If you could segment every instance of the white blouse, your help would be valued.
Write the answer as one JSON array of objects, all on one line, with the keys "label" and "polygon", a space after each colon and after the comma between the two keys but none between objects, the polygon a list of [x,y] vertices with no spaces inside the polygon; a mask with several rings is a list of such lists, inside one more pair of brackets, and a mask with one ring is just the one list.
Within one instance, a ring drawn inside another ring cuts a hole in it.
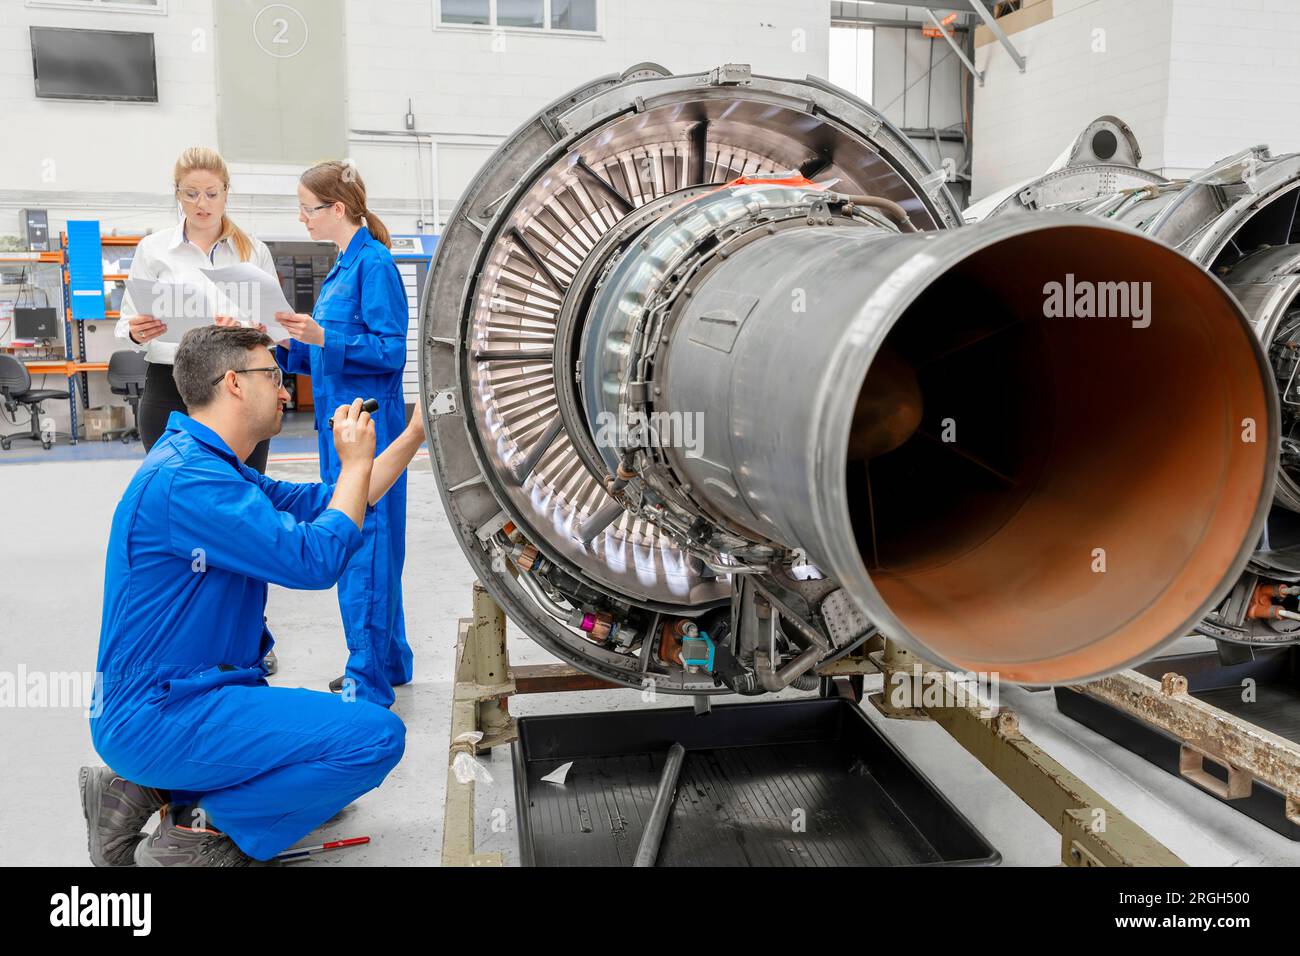
[{"label": "white blouse", "polygon": [[[160,230],[145,237],[138,243],[129,273],[130,278],[201,285],[207,281],[201,270],[235,265],[242,261],[233,241],[228,239],[217,242],[208,255],[186,238],[183,218],[174,228]],[[129,291],[123,294],[114,335],[127,347],[145,353],[146,360],[151,363],[173,364],[179,343],[152,340],[140,346],[130,338],[129,319],[142,313],[132,303]],[[250,236],[253,248],[249,261],[273,276],[277,275],[273,258],[266,244]]]}]

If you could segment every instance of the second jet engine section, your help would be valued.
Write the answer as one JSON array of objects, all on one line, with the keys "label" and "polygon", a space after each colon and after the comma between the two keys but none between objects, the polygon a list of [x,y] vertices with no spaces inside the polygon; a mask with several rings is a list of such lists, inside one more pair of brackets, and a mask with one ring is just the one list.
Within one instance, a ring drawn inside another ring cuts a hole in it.
[{"label": "second jet engine section", "polygon": [[[1300,154],[1273,156],[1264,145],[1246,149],[1187,177],[1172,180],[1136,167],[1140,153],[1125,124],[1114,117],[1101,117],[1079,136],[1066,161],[1040,178],[1005,191],[966,211],[968,221],[988,220],[1025,210],[1073,210],[1111,221],[1127,223],[1173,247],[1221,279],[1242,306],[1267,353],[1280,407],[1280,434],[1277,452],[1275,503],[1246,570],[1225,600],[1197,628],[1206,635],[1236,643],[1273,644],[1300,641],[1300,375]],[[1087,145],[1109,130],[1123,130],[1125,150],[1101,160]],[[1228,372],[1215,371],[1216,381]]]}]

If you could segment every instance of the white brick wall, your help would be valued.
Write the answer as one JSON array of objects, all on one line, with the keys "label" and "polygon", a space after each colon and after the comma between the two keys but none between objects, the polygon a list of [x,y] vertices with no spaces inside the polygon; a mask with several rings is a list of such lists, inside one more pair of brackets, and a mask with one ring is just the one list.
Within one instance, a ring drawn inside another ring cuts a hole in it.
[{"label": "white brick wall", "polygon": [[[1300,0],[1054,0],[1054,18],[1012,36],[1013,43],[1028,56],[1028,72],[1022,76],[998,44],[977,50],[977,66],[987,70],[985,87],[976,89],[974,117],[974,193],[975,199],[1042,172],[1089,120],[1108,112],[1131,124],[1144,152],[1143,165],[1171,176],[1184,175],[1257,143],[1267,143],[1276,154],[1300,149]],[[1105,52],[1093,52],[1094,30],[1104,30]]]},{"label": "white brick wall", "polygon": [[[210,42],[203,51],[195,52],[191,30],[204,22],[211,32],[210,0],[169,0],[167,15],[107,12],[103,13],[29,6],[21,0],[0,0],[0,116],[4,116],[4,148],[0,152],[0,189],[142,192],[164,195],[169,192],[170,166],[183,147],[196,143],[211,143],[215,138],[215,63]],[[159,88],[165,92],[158,104],[98,103],[35,98],[29,29],[31,25],[154,32]],[[3,208],[0,232],[15,233],[18,222]],[[131,210],[118,211],[124,222],[130,220]]]},{"label": "white brick wall", "polygon": [[1092,119],[1104,114],[1116,114],[1130,124],[1143,148],[1145,166],[1158,167],[1164,163],[1164,131],[1170,68],[1170,23],[1174,0],[1054,0],[1054,18],[1012,35],[1012,42],[1027,59],[1027,72],[1022,74],[999,43],[988,44],[976,50],[976,67],[985,71],[985,86],[976,88],[974,107],[973,196],[974,200],[1042,172]]},{"label": "white brick wall", "polygon": [[1165,131],[1165,167],[1173,176],[1200,169],[1223,157],[1259,143],[1269,144],[1275,154],[1300,151],[1300,0],[1174,0],[1169,100]]}]

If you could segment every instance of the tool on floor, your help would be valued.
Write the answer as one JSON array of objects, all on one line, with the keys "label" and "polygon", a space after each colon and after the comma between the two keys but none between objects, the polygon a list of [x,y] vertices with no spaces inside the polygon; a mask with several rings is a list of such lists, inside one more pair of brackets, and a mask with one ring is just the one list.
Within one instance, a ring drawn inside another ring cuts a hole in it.
[{"label": "tool on floor", "polygon": [[275,856],[273,860],[277,862],[285,862],[320,854],[324,852],[355,846],[364,845],[370,842],[370,836],[358,837],[326,842],[321,844],[292,848]]},{"label": "tool on floor", "polygon": [[671,808],[675,798],[677,784],[685,754],[685,748],[679,743],[674,743],[669,750],[651,812],[634,860],[634,867],[653,867],[659,852]]},{"label": "tool on floor", "polygon": [[[375,398],[370,398],[363,401],[362,406],[363,410],[372,414],[377,411],[379,404]],[[333,430],[334,425],[334,419],[332,417],[327,420],[327,429]]]}]

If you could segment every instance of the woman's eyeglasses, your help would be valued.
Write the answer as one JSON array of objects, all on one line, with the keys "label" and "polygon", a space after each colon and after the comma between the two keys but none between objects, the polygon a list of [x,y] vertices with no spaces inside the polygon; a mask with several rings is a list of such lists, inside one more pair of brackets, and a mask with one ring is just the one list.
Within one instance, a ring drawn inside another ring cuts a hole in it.
[{"label": "woman's eyeglasses", "polygon": [[182,189],[178,188],[176,193],[180,199],[187,204],[193,205],[202,197],[207,198],[209,202],[216,202],[224,193],[226,189],[205,191],[189,188]]}]

